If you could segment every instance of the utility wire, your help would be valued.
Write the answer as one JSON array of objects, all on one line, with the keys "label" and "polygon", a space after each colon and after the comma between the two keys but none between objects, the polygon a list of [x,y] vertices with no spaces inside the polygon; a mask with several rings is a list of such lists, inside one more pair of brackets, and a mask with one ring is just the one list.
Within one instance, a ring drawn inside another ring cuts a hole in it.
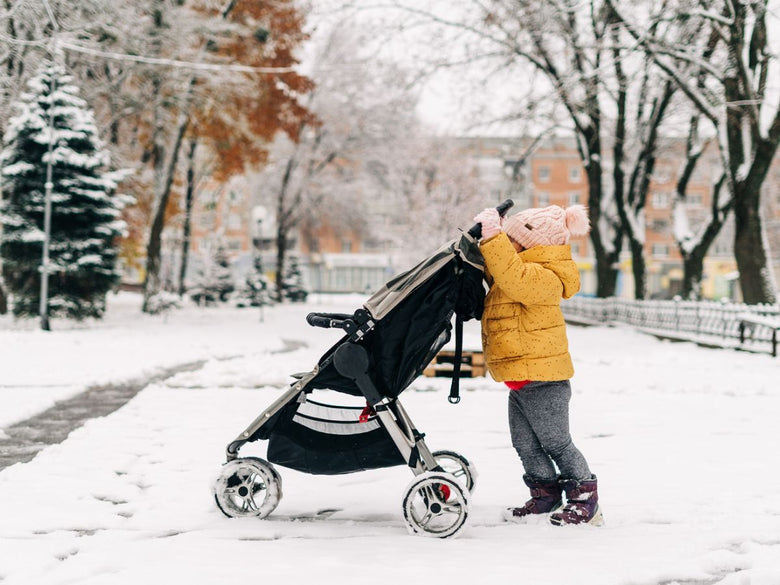
[{"label": "utility wire", "polygon": [[196,70],[219,71],[229,71],[249,73],[267,73],[272,74],[297,72],[294,67],[257,67],[242,65],[220,64],[197,62],[192,62],[170,59],[157,58],[103,51],[61,41],[60,47],[64,49],[85,54],[116,60]]}]

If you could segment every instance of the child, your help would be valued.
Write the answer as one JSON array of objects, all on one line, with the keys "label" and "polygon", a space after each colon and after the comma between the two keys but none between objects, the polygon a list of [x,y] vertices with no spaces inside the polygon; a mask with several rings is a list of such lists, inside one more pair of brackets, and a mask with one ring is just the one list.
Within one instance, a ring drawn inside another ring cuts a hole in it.
[{"label": "child", "polygon": [[[556,206],[525,210],[502,221],[495,209],[486,209],[474,218],[482,227],[481,251],[484,257],[489,288],[482,318],[482,341],[487,366],[493,378],[509,386],[509,421],[512,443],[520,457],[525,471],[524,480],[532,496],[523,506],[508,509],[505,516],[508,521],[522,521],[530,515],[551,513],[550,520],[553,525],[576,524],[602,525],[603,521],[598,504],[597,481],[580,451],[575,447],[570,436],[568,414],[573,366],[568,350],[565,322],[560,307],[562,298],[571,298],[580,288],[579,272],[571,257],[569,235],[585,235],[589,230],[587,211],[582,205],[576,205],[566,209]],[[563,492],[566,496],[565,507],[562,501]]]}]

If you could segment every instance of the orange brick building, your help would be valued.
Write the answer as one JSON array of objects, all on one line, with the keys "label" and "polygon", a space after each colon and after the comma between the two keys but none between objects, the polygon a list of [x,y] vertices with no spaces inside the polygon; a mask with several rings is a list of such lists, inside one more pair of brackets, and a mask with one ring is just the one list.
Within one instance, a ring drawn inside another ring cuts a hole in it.
[{"label": "orange brick building", "polygon": [[[461,151],[473,161],[474,172],[484,186],[486,204],[497,203],[509,197],[515,200],[517,209],[554,205],[588,204],[587,179],[573,137],[552,137],[529,149],[530,140],[495,137],[456,138]],[[210,184],[203,188],[193,211],[189,275],[195,275],[219,242],[226,247],[239,275],[249,269],[253,253],[261,253],[266,273],[274,272],[275,220],[272,209],[258,206],[249,179],[239,176],[224,185]],[[377,245],[376,235],[336,231],[327,226],[303,227],[293,241],[293,253],[298,255],[309,287],[313,290],[340,292],[365,292],[376,288],[393,275],[392,249]],[[660,151],[644,212],[645,241],[648,275],[648,294],[652,297],[670,297],[678,292],[682,278],[681,258],[674,237],[673,205],[676,182],[684,160],[682,141],[669,141]],[[704,295],[711,298],[739,296],[735,286],[736,265],[732,254],[733,224],[727,224],[711,249],[705,264]],[[688,187],[685,212],[694,228],[709,215],[713,187],[720,167],[717,152],[711,150],[702,157]],[[780,248],[780,163],[775,161],[765,184],[765,218],[770,245],[778,257]],[[596,286],[593,255],[588,237],[572,239],[573,256],[581,270],[584,294],[594,293]],[[630,255],[624,246],[618,289],[620,296],[634,297]],[[391,222],[392,209],[382,210],[389,202],[385,199],[374,206],[375,215],[386,214]],[[609,176],[610,160],[605,160],[605,177]],[[175,235],[168,235],[169,243],[176,248]],[[178,227],[170,233],[181,234]],[[612,186],[605,183],[607,194]]]},{"label": "orange brick building", "polygon": [[[553,137],[530,149],[530,140],[479,137],[462,140],[464,147],[473,153],[488,185],[492,200],[497,202],[509,196],[515,200],[517,208],[553,205],[567,206],[577,203],[588,204],[587,179],[573,138]],[[680,291],[683,273],[681,256],[674,236],[673,204],[677,180],[685,160],[683,141],[670,139],[660,149],[644,210],[645,236],[645,252],[648,274],[648,292],[650,296],[669,298]],[[739,291],[735,285],[736,263],[733,257],[734,218],[730,218],[709,252],[705,264],[703,294],[710,298],[739,298]],[[720,163],[716,149],[712,146],[701,158],[687,188],[685,211],[693,231],[710,215],[714,185],[718,178]],[[775,161],[765,183],[764,210],[765,225],[771,249],[780,257],[780,156]],[[589,237],[572,239],[572,253],[581,270],[584,293],[594,293],[596,285],[592,252]],[[618,292],[621,296],[634,297],[630,255],[625,246],[620,268]],[[609,173],[610,160],[604,160],[605,176]],[[775,265],[775,274],[780,276],[780,265]],[[611,186],[605,181],[607,195]]]}]

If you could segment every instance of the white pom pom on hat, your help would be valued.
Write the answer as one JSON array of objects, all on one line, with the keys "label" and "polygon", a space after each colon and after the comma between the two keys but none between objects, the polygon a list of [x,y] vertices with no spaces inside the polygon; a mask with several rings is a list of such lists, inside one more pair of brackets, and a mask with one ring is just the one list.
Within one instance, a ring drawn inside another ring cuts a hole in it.
[{"label": "white pom pom on hat", "polygon": [[565,209],[559,206],[553,205],[543,208],[534,208],[525,210],[510,217],[505,220],[502,229],[512,239],[527,249],[539,245],[563,245],[568,243],[571,236],[581,236],[587,234],[590,229],[589,219],[586,207],[582,205],[574,205]]}]

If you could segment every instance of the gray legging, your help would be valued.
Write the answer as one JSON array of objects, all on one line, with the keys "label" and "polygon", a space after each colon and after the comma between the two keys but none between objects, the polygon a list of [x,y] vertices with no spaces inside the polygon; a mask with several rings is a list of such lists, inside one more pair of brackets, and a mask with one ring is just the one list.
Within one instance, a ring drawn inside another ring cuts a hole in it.
[{"label": "gray legging", "polygon": [[591,473],[585,458],[572,442],[569,427],[569,403],[571,396],[571,387],[568,380],[551,382],[530,382],[519,390],[511,390],[509,397],[509,424],[512,443],[522,461],[527,476],[532,480],[545,481],[557,479],[556,464],[562,479],[582,480],[591,478]]}]

